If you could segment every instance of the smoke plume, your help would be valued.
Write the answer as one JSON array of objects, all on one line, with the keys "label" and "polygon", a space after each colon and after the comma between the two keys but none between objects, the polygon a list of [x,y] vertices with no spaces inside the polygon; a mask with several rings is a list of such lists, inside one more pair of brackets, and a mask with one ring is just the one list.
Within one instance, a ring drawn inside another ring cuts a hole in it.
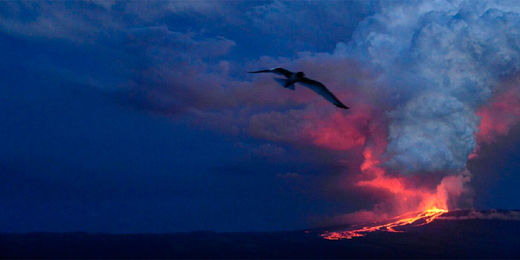
[{"label": "smoke plume", "polygon": [[[457,173],[465,169],[467,158],[476,146],[476,135],[479,130],[480,118],[476,111],[487,102],[503,79],[513,73],[517,72],[520,65],[520,14],[518,8],[512,8],[506,2],[444,1],[424,1],[415,3],[405,3],[383,2],[379,12],[363,21],[356,33],[353,41],[336,50],[338,54],[362,60],[380,74],[378,81],[388,93],[394,109],[387,113],[389,120],[388,146],[384,155],[387,159],[385,166],[407,174],[438,172],[449,174]],[[485,110],[479,114],[486,116]]]}]

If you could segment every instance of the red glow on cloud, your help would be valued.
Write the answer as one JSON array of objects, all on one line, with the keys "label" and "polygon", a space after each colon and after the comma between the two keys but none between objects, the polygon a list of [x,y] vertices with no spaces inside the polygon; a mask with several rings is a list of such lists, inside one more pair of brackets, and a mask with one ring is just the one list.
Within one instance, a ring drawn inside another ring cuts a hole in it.
[{"label": "red glow on cloud", "polygon": [[423,225],[431,222],[449,210],[449,199],[459,197],[464,191],[464,183],[468,182],[470,178],[462,175],[450,176],[444,177],[434,190],[433,190],[413,184],[410,180],[403,176],[388,176],[385,169],[379,166],[381,162],[375,148],[367,147],[363,154],[365,159],[361,167],[362,179],[355,184],[358,186],[376,189],[389,193],[389,199],[382,202],[376,205],[372,211],[364,210],[345,215],[345,219],[354,223],[362,223],[367,224],[362,226],[355,226],[351,229],[331,232],[326,232],[321,236],[328,240],[349,239],[363,236],[368,233],[377,231],[400,232],[399,228],[410,225]]},{"label": "red glow on cloud", "polygon": [[476,146],[473,152],[469,155],[469,159],[477,157],[480,145],[493,143],[498,137],[507,135],[512,127],[516,125],[520,120],[520,93],[517,86],[513,85],[504,92],[494,97],[490,103],[480,108],[476,113],[482,118],[479,126],[479,130],[476,136]]},{"label": "red glow on cloud", "polygon": [[494,98],[494,100],[488,105],[478,110],[477,113],[481,118],[481,122],[479,127],[479,131],[477,135],[477,143],[491,143],[499,136],[508,135],[510,128],[520,121],[520,93],[517,88],[510,88],[510,89]]},{"label": "red glow on cloud", "polygon": [[362,113],[340,113],[344,111],[336,112],[326,120],[317,120],[317,122],[311,125],[308,125],[304,131],[313,141],[313,143],[319,146],[335,150],[349,150],[355,147],[361,147],[365,145],[367,139],[365,130],[369,121],[369,116]]},{"label": "red glow on cloud", "polygon": [[[320,117],[318,113],[308,111],[305,115],[306,120],[313,123],[305,126],[303,131],[315,145],[333,150],[348,151],[358,148],[363,150],[363,160],[359,167],[360,173],[355,179],[354,186],[384,194],[383,199],[370,210],[363,210],[347,214],[341,217],[341,220],[351,223],[365,223],[387,221],[387,225],[358,230],[356,234],[343,234],[345,238],[360,236],[365,232],[375,231],[380,229],[391,230],[400,226],[409,224],[419,220],[423,222],[430,222],[443,213],[449,210],[450,199],[460,196],[464,190],[464,184],[469,180],[462,175],[444,177],[436,187],[426,186],[418,183],[408,176],[400,174],[389,174],[385,168],[383,156],[387,145],[387,139],[386,124],[375,116],[369,105],[361,105],[354,111],[344,111],[334,112],[331,116]],[[343,238],[341,234],[335,233],[328,239],[338,239]]]},{"label": "red glow on cloud", "polygon": [[378,158],[379,156],[368,146],[364,152],[365,160],[361,166],[362,176],[363,179],[358,181],[356,184],[358,186],[376,189],[389,193],[393,200],[393,205],[394,213],[401,214],[410,211],[423,211],[433,208],[448,209],[448,201],[451,195],[455,197],[460,196],[464,189],[463,185],[467,178],[460,175],[444,177],[435,190],[431,190],[426,187],[419,186],[406,177],[401,175],[397,176],[391,176],[386,173],[385,169],[379,166],[381,162]]},{"label": "red glow on cloud", "polygon": [[[406,175],[393,172],[390,175],[384,165],[387,135],[384,131],[380,131],[370,137],[366,136],[366,132],[356,132],[361,135],[365,134],[364,138],[353,138],[357,135],[341,135],[328,131],[327,127],[321,127],[325,137],[313,139],[315,144],[338,150],[343,149],[347,150],[356,145],[364,145],[363,160],[360,166],[360,174],[353,185],[383,194],[383,199],[372,208],[343,215],[340,219],[345,222],[355,224],[349,229],[324,233],[322,236],[327,239],[349,239],[362,236],[375,231],[401,232],[402,228],[409,225],[423,225],[431,222],[452,208],[454,201],[466,192],[465,184],[470,180],[469,174],[463,172],[457,175],[446,176],[434,187],[418,183],[416,179]],[[476,112],[481,118],[478,132],[476,136],[477,146],[469,158],[477,156],[479,144],[492,143],[497,137],[507,135],[511,129],[520,122],[520,91],[513,85],[492,99],[490,103],[482,107]],[[334,123],[341,125],[345,124],[342,117],[334,117]],[[351,138],[350,143],[339,137]],[[365,121],[371,121],[368,116]],[[361,128],[352,128],[357,130]]]}]

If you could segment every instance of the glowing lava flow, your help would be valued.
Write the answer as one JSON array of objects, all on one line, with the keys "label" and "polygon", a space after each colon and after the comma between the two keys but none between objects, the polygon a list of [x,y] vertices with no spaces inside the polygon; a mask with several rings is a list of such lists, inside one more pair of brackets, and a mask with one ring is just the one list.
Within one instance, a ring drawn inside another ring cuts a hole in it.
[{"label": "glowing lava flow", "polygon": [[382,133],[381,138],[377,138],[363,150],[364,160],[360,166],[361,173],[353,183],[357,186],[381,193],[383,198],[380,203],[375,204],[372,210],[363,210],[343,215],[341,222],[346,223],[373,223],[362,226],[354,226],[348,230],[325,232],[320,236],[329,240],[350,239],[356,237],[361,237],[371,232],[379,231],[394,232],[403,232],[406,226],[421,226],[430,223],[440,216],[447,212],[453,199],[458,198],[465,191],[464,186],[470,179],[469,172],[463,171],[455,175],[445,175],[436,186],[415,182],[413,178],[403,174],[388,174],[383,162],[380,158],[386,149],[386,140]]},{"label": "glowing lava flow", "polygon": [[365,236],[368,233],[377,231],[396,232],[404,232],[396,228],[407,226],[420,226],[430,223],[440,216],[448,211],[448,199],[449,195],[459,196],[462,191],[462,185],[466,179],[462,176],[447,176],[443,178],[441,182],[434,191],[415,186],[410,187],[406,185],[405,177],[387,176],[384,168],[378,166],[380,162],[372,149],[365,149],[364,154],[365,160],[361,167],[362,173],[368,176],[369,180],[362,180],[355,183],[359,186],[375,188],[386,191],[395,199],[387,202],[402,212],[409,212],[384,222],[380,222],[358,228],[354,228],[350,230],[330,232],[322,234],[323,238],[330,240],[348,239]]},{"label": "glowing lava flow", "polygon": [[398,232],[404,232],[394,229],[408,225],[419,226],[424,225],[430,223],[440,216],[449,211],[445,209],[439,209],[434,207],[421,212],[416,215],[411,217],[406,216],[410,214],[407,214],[396,218],[398,219],[389,223],[377,225],[367,226],[362,227],[362,228],[344,231],[328,232],[321,235],[324,238],[330,240],[351,239],[355,237],[360,237],[364,236],[368,233],[377,231]]}]

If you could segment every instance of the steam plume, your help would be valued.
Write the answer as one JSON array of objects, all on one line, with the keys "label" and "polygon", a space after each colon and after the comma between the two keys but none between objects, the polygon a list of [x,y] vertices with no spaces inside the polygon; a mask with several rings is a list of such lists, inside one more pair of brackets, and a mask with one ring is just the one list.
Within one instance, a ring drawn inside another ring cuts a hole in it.
[{"label": "steam plume", "polygon": [[339,45],[336,51],[338,55],[352,56],[369,64],[375,70],[381,72],[378,82],[387,88],[395,109],[387,114],[390,119],[388,137],[389,141],[385,155],[387,159],[385,165],[404,173],[411,174],[434,172],[449,174],[457,173],[465,169],[468,156],[474,150],[480,119],[476,112],[492,95],[502,79],[518,71],[520,64],[520,8],[513,8],[505,2],[424,1],[412,4],[406,1],[406,4],[383,1],[380,12],[362,22],[352,42],[347,45]]}]

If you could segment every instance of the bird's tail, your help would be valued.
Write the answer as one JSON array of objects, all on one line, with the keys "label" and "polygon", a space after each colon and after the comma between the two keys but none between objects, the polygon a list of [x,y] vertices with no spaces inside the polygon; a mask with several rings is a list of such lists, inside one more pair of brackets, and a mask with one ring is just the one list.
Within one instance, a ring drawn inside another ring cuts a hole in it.
[{"label": "bird's tail", "polygon": [[290,90],[295,90],[294,84],[288,80],[286,79],[278,78],[274,78],[274,80],[282,86],[282,87],[292,89]]}]

